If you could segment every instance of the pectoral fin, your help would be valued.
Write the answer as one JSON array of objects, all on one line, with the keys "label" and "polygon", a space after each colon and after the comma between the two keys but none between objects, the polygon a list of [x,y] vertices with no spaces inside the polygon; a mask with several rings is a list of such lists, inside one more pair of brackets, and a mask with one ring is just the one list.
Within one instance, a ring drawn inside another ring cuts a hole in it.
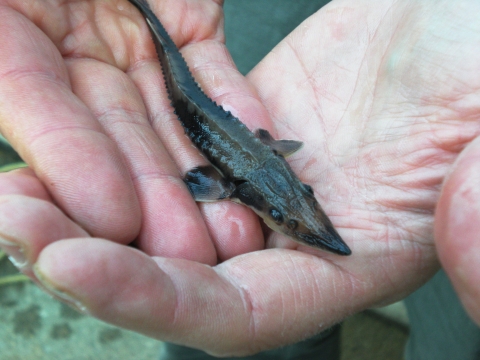
[{"label": "pectoral fin", "polygon": [[191,170],[185,175],[184,181],[186,184],[195,201],[204,202],[209,202],[216,201],[228,198],[232,193],[235,188],[233,184],[225,180],[221,174],[212,166],[201,166],[203,167],[198,167]]},{"label": "pectoral fin", "polygon": [[291,155],[297,151],[303,146],[303,142],[292,140],[275,140],[267,130],[261,129],[257,129],[255,132],[255,136],[263,143],[271,148],[279,154],[285,157]]},{"label": "pectoral fin", "polygon": [[258,212],[263,213],[267,211],[267,204],[263,196],[259,193],[247,182],[243,182],[236,187],[231,196],[231,198],[233,201],[241,203],[254,209]]}]

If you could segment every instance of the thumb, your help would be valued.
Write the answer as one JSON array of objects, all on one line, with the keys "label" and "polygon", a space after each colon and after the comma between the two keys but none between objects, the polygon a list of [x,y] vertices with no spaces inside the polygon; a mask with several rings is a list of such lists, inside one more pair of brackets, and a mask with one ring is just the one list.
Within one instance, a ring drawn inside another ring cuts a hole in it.
[{"label": "thumb", "polygon": [[452,172],[445,182],[437,207],[435,219],[435,240],[440,260],[465,308],[475,322],[480,325],[480,137],[467,146],[463,151],[453,166]]}]

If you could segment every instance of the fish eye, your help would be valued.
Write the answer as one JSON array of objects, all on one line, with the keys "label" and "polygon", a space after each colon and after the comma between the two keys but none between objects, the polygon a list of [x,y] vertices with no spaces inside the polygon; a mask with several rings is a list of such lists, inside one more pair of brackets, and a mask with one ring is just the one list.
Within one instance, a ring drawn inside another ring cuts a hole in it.
[{"label": "fish eye", "polygon": [[270,209],[269,213],[272,219],[273,219],[275,223],[279,224],[283,222],[283,215],[276,209]]},{"label": "fish eye", "polygon": [[290,219],[287,224],[287,227],[292,230],[296,229],[298,226],[298,222],[296,220]]}]

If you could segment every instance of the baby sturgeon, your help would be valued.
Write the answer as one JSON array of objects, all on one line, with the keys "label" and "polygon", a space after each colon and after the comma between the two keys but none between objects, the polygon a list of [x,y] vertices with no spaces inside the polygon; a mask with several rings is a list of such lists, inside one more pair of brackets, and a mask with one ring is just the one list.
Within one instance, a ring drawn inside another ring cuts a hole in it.
[{"label": "baby sturgeon", "polygon": [[205,94],[196,82],[180,52],[158,19],[144,0],[130,0],[139,10],[145,18],[152,35],[162,68],[166,84],[174,111],[190,139],[209,161],[212,165],[194,168],[186,174],[184,181],[196,201],[212,201],[227,199],[247,205],[263,218],[266,224],[274,230],[287,236],[300,243],[342,255],[350,255],[351,251],[338,234],[329,219],[315,199],[312,187],[301,182],[285,160],[285,157],[295,152],[302,146],[301,142],[290,140],[275,140],[266,130],[258,129],[254,134],[238,119],[218,105]]}]

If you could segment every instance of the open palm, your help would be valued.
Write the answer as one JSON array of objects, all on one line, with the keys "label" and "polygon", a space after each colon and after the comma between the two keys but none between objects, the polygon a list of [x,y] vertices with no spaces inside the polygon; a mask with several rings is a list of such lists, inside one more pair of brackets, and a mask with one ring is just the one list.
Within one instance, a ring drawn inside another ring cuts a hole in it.
[{"label": "open palm", "polygon": [[[196,206],[181,180],[182,173],[205,161],[190,144],[170,109],[149,33],[139,13],[126,1],[69,2],[59,7],[56,1],[42,1],[33,8],[4,8],[0,13],[3,32],[17,35],[0,39],[0,49],[8,49],[9,57],[0,64],[0,129],[31,167],[0,177],[0,237],[21,246],[27,261],[21,269],[57,296],[104,320],[165,340],[200,348],[216,354],[246,354],[292,342],[313,334],[363,308],[399,299],[423,283],[438,268],[434,240],[434,212],[444,179],[461,151],[480,133],[478,114],[480,79],[480,32],[474,14],[478,14],[478,5],[472,1],[468,9],[446,3],[440,8],[437,2],[335,1],[302,24],[244,79],[235,70],[222,44],[220,4],[213,1],[159,1],[153,7],[184,54],[195,76],[206,92],[249,126],[266,128],[278,137],[304,141],[306,147],[288,159],[301,180],[313,186],[316,196],[353,252],[352,257],[341,257],[298,245],[276,233],[263,232],[257,217],[244,207],[228,202]],[[443,195],[444,208],[448,208],[449,198]],[[12,244],[6,249],[19,256]],[[138,250],[125,245],[133,241]]]}]

